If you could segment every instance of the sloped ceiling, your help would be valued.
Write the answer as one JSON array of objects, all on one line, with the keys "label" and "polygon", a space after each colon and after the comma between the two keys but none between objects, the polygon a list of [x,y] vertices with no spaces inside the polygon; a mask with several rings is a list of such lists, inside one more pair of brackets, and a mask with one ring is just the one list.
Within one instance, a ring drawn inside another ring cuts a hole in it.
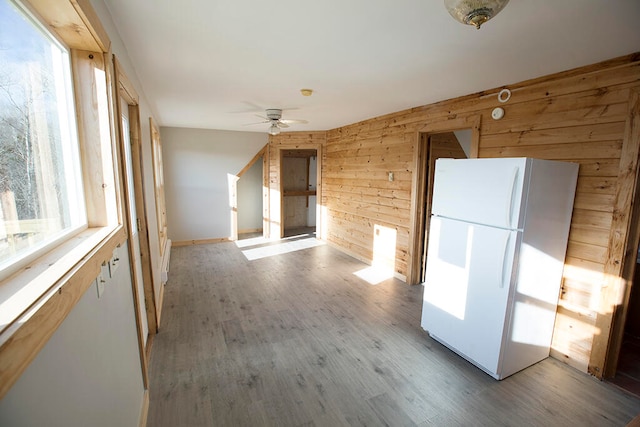
[{"label": "sloped ceiling", "polygon": [[[255,116],[265,108],[285,108],[284,118],[307,119],[309,124],[291,126],[290,130],[327,130],[373,117],[581,66],[640,51],[640,0],[512,0],[499,15],[478,30],[454,21],[445,9],[442,0],[224,0],[105,0],[127,49],[148,100],[159,114],[158,121],[163,126],[187,127],[266,132],[268,125],[246,125],[262,120]],[[312,97],[302,97],[300,88],[311,88],[315,91]]]}]

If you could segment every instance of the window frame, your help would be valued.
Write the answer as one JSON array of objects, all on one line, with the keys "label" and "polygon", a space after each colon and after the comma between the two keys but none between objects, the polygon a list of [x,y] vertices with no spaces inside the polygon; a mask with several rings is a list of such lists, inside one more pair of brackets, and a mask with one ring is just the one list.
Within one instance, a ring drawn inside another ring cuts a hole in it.
[{"label": "window frame", "polygon": [[46,27],[59,37],[71,51],[72,73],[77,121],[88,228],[39,258],[0,283],[0,304],[7,301],[18,304],[11,322],[0,331],[0,399],[6,394],[92,284],[99,273],[102,263],[112,258],[114,249],[127,241],[122,218],[122,177],[115,129],[113,108],[114,92],[113,65],[110,59],[110,40],[88,0],[18,0]]},{"label": "window frame", "polygon": [[162,152],[162,147],[159,129],[151,116],[149,117],[152,151],[153,172],[154,182],[154,188],[159,246],[160,258],[164,257],[164,253],[167,243],[168,238],[167,233],[167,221],[165,200]]},{"label": "window frame", "polygon": [[[75,99],[75,85],[73,79],[71,48],[54,32],[50,30],[29,6],[19,0],[5,0],[15,6],[35,28],[34,29],[42,34],[52,45],[61,50],[61,54],[64,64],[59,64],[61,70],[54,70],[62,73],[64,92],[60,98],[60,92],[55,100],[58,104],[63,103],[66,117],[60,117],[58,121],[65,122],[62,126],[66,127],[69,147],[63,147],[63,156],[66,157],[70,154],[72,158],[72,172],[66,171],[64,179],[68,189],[74,187],[74,192],[79,195],[78,199],[68,205],[73,210],[73,205],[77,203],[82,211],[79,215],[79,221],[73,225],[57,232],[43,241],[29,247],[27,251],[15,257],[12,262],[5,264],[0,261],[0,284],[17,272],[33,263],[56,247],[71,239],[88,228],[88,224],[83,184],[81,179],[82,169],[80,157],[80,143],[78,135],[78,128]],[[8,314],[0,312],[0,332],[3,328],[2,319]],[[0,303],[4,293],[0,287]],[[74,180],[79,180],[76,184],[68,185]],[[56,86],[55,91],[59,92],[60,88]]]}]

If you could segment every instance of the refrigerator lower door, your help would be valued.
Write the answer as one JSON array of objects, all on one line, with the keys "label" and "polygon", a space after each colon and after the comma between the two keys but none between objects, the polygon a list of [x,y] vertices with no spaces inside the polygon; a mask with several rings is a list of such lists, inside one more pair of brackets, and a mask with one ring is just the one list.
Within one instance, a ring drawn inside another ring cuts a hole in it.
[{"label": "refrigerator lower door", "polygon": [[431,336],[481,368],[494,377],[500,379],[499,367],[501,363],[503,340],[510,297],[515,252],[521,232],[490,227],[437,217],[431,217],[421,325]]}]

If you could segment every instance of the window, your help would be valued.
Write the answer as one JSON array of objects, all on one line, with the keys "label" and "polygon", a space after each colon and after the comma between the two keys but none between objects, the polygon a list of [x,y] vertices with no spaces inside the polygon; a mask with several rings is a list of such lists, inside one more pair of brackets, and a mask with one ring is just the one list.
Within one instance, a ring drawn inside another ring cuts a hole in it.
[{"label": "window", "polygon": [[0,0],[0,195],[0,325],[0,399],[4,396],[55,331],[82,297],[88,290],[100,264],[112,258],[115,249],[126,243],[127,235],[121,220],[124,214],[120,202],[123,193],[117,178],[121,172],[117,161],[115,141],[110,68],[110,39],[88,0]]},{"label": "window", "polygon": [[7,276],[72,234],[86,227],[87,222],[84,203],[73,97],[69,51],[22,6],[9,0],[0,0],[0,114],[0,278]]}]

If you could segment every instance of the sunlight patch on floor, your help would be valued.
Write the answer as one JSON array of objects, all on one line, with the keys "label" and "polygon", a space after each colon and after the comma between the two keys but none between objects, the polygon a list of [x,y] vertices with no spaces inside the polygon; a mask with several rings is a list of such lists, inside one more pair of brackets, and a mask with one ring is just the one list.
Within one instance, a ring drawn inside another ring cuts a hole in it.
[{"label": "sunlight patch on floor", "polygon": [[235,243],[237,247],[241,249],[244,248],[252,246],[262,245],[271,243],[276,242],[276,240],[268,239],[262,236],[251,238],[239,240],[238,239]]},{"label": "sunlight patch on floor", "polygon": [[243,247],[254,246],[262,244],[266,244],[266,245],[243,250],[242,252],[245,257],[250,261],[264,258],[288,253],[320,246],[325,245],[325,242],[315,239],[315,237],[303,238],[301,240],[300,236],[292,236],[292,237],[276,241],[261,238],[249,239],[243,241],[251,240],[253,243],[248,245],[240,246],[238,247]]},{"label": "sunlight patch on floor", "polygon": [[381,266],[371,266],[353,273],[353,274],[372,285],[377,285],[381,283],[386,280],[390,279],[394,277],[394,273],[393,269]]}]

